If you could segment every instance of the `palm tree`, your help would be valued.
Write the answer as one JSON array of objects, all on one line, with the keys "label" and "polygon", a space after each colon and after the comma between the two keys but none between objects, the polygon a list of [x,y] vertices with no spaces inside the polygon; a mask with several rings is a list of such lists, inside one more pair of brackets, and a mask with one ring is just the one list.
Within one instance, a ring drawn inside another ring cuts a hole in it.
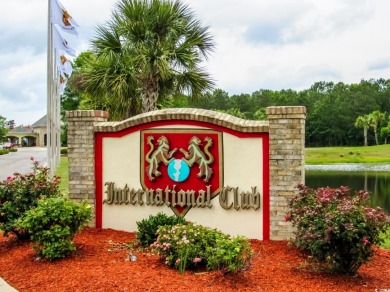
[{"label": "palm tree", "polygon": [[369,116],[370,116],[370,126],[373,127],[375,137],[376,145],[378,145],[378,125],[383,121],[385,117],[384,114],[377,110],[377,111],[372,112]]},{"label": "palm tree", "polygon": [[355,122],[355,127],[359,128],[363,128],[364,132],[364,146],[366,146],[368,145],[367,140],[367,135],[369,126],[370,128],[371,123],[371,119],[369,115],[365,115],[363,116],[358,116]]},{"label": "palm tree", "polygon": [[384,139],[384,144],[387,144],[387,138],[390,137],[390,121],[386,127],[382,127],[381,130],[381,135]]},{"label": "palm tree", "polygon": [[97,27],[97,35],[92,41],[96,61],[90,65],[83,76],[83,86],[87,91],[116,97],[116,103],[124,103],[131,98],[133,107],[142,102],[142,112],[156,110],[158,101],[176,94],[183,93],[196,98],[213,87],[213,81],[199,64],[213,51],[214,44],[207,27],[202,26],[200,21],[195,19],[193,13],[188,6],[179,1],[159,0],[120,0],[116,5],[111,20],[104,25]]}]

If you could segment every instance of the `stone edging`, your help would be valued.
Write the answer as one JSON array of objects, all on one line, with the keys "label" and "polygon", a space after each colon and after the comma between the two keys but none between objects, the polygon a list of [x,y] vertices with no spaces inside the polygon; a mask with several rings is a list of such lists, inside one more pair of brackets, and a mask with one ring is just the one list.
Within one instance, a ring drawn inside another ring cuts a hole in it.
[{"label": "stone edging", "polygon": [[106,122],[96,123],[94,128],[96,132],[116,132],[131,127],[150,122],[164,121],[169,120],[180,120],[184,121],[189,120],[195,120],[221,126],[241,132],[251,133],[264,132],[268,132],[269,126],[268,121],[258,121],[246,120],[235,117],[228,114],[201,109],[181,108],[171,108],[169,109],[157,110],[135,116],[126,120],[118,122]]}]

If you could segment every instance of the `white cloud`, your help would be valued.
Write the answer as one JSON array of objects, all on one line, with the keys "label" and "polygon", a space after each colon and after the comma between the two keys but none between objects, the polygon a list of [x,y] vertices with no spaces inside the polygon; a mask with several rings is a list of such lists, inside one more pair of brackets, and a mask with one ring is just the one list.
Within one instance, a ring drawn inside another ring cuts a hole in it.
[{"label": "white cloud", "polygon": [[[260,89],[302,89],[310,87],[315,81],[329,81],[349,83],[357,83],[362,79],[377,78],[389,79],[390,71],[390,43],[387,36],[387,29],[390,25],[388,14],[390,2],[385,0],[263,0],[219,1],[201,0],[193,1],[185,0],[195,13],[196,17],[208,25],[217,45],[215,52],[205,64],[208,70],[217,82],[217,86],[231,93],[251,93]],[[7,7],[0,20],[2,31],[0,35],[0,115],[15,119],[17,123],[30,124],[42,117],[46,111],[46,62],[47,28],[47,0],[2,0],[3,7]],[[77,52],[90,48],[90,40],[95,34],[93,28],[108,21],[116,1],[109,0],[81,1],[77,0],[59,0],[80,25],[79,38],[69,35],[67,39]]]}]

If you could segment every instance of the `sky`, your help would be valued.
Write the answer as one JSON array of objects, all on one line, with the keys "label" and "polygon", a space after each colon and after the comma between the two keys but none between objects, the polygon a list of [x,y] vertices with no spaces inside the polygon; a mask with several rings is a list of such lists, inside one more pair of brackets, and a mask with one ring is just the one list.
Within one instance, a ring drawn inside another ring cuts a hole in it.
[{"label": "sky", "polygon": [[[390,37],[388,31],[390,24],[390,1],[386,0],[214,0],[182,0],[193,10],[196,18],[202,21],[203,25],[208,26],[216,44],[215,51],[204,65],[216,82],[216,88],[220,88],[231,94],[249,93],[262,89],[270,89],[275,90],[288,89],[300,90],[308,88],[317,81],[342,82],[346,84],[358,83],[363,79],[390,79]],[[31,125],[46,114],[47,21],[48,15],[48,0],[1,0],[3,11],[0,23],[2,30],[0,37],[0,115],[9,120],[15,120],[16,125]],[[96,34],[96,26],[104,23],[109,20],[117,0],[96,0],[92,1],[70,0],[59,0],[80,26],[78,38],[63,32],[65,38],[78,54],[91,48],[90,41]]]}]

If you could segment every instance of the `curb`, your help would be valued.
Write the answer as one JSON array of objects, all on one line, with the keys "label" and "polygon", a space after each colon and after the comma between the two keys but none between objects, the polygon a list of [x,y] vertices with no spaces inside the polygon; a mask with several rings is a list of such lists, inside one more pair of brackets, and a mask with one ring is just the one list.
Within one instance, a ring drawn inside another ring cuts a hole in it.
[{"label": "curb", "polygon": [[17,292],[17,290],[16,289],[12,287],[6,282],[1,278],[0,279],[0,291],[3,292]]}]

